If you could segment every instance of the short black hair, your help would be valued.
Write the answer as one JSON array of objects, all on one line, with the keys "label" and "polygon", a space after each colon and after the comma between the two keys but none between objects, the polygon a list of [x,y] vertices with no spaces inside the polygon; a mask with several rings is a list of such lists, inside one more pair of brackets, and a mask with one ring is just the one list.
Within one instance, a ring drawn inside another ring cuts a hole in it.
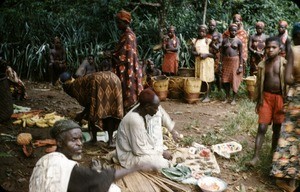
[{"label": "short black hair", "polygon": [[273,42],[273,41],[278,43],[279,47],[281,46],[281,39],[277,36],[273,36],[268,38],[267,37],[265,44],[266,42],[266,46],[269,42]]}]

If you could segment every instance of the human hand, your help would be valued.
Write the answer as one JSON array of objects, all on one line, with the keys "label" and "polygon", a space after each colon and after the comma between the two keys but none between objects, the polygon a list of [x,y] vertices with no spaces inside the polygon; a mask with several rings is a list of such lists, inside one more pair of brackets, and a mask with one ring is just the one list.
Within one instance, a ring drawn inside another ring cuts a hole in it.
[{"label": "human hand", "polygon": [[163,158],[168,160],[172,160],[173,157],[172,156],[171,152],[166,150],[164,150],[163,153]]},{"label": "human hand", "polygon": [[92,170],[94,170],[98,172],[101,172],[102,170],[102,166],[101,161],[96,159],[92,159],[91,164],[90,166]]},{"label": "human hand", "polygon": [[208,56],[208,54],[200,54],[200,58],[202,59],[206,59]]},{"label": "human hand", "polygon": [[153,171],[157,171],[159,169],[157,165],[156,165],[154,161],[153,163],[151,162],[147,163],[143,163],[139,165],[136,166],[137,170],[140,171],[144,171],[148,172]]},{"label": "human hand", "polygon": [[173,130],[170,132],[174,141],[177,142],[180,140],[180,136],[178,132],[174,130]]},{"label": "human hand", "polygon": [[239,74],[243,72],[243,66],[240,65],[239,68],[238,68],[236,73]]}]

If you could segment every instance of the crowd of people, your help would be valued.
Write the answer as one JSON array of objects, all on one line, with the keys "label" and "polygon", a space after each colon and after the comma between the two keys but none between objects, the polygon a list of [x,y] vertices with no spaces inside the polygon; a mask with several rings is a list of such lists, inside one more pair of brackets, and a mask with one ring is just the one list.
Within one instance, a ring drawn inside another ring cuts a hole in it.
[{"label": "crowd of people", "polygon": [[[99,71],[95,63],[93,55],[88,55],[73,76],[67,72],[68,68],[65,51],[58,36],[54,38],[54,47],[50,52],[50,61],[49,68],[52,86],[61,83],[65,92],[76,99],[85,109],[73,120],[64,120],[56,122],[50,133],[57,143],[57,151],[44,156],[37,162],[30,179],[30,191],[107,191],[112,187],[114,181],[130,173],[140,170],[154,170],[170,167],[171,153],[163,148],[163,125],[172,134],[174,141],[178,140],[178,132],[174,129],[175,123],[161,105],[159,98],[149,85],[145,87],[142,82],[143,74],[143,69],[139,62],[136,37],[130,26],[132,20],[130,12],[121,9],[116,15],[117,28],[122,32],[120,39],[115,49],[111,54],[111,66]],[[257,102],[256,109],[259,118],[253,158],[247,165],[256,166],[259,161],[259,154],[268,126],[272,124],[273,135],[272,142],[273,161],[271,175],[276,177],[276,184],[281,188],[289,192],[296,191],[295,180],[299,180],[300,173],[299,160],[299,108],[300,60],[300,22],[294,25],[292,33],[292,41],[288,36],[287,21],[278,21],[278,35],[270,37],[264,33],[265,24],[261,21],[255,23],[256,33],[250,36],[243,27],[241,15],[236,14],[228,28],[223,34],[216,30],[216,20],[210,20],[208,26],[204,25],[198,26],[198,36],[192,40],[192,47],[191,52],[195,59],[195,77],[206,83],[207,89],[202,102],[210,102],[211,87],[214,83],[219,90],[224,88],[226,96],[223,102],[235,105],[237,101],[237,94],[248,64],[248,52],[250,53],[249,66],[251,75],[257,75]],[[92,134],[92,139],[95,143],[98,126],[109,132],[109,147],[116,147],[116,156],[120,164],[125,169],[102,169],[98,161],[94,162],[92,168],[86,168],[79,166],[77,162],[71,159],[78,159],[82,152],[82,135],[80,123],[83,118],[87,118]],[[175,26],[170,26],[167,31],[167,35],[163,40],[163,48],[164,58],[161,71],[154,67],[154,63],[149,60],[145,66],[147,79],[150,83],[151,76],[161,75],[174,76],[178,75],[178,69],[180,42],[175,33]],[[25,86],[20,80],[15,85],[20,88]],[[113,133],[117,129],[115,144],[113,140]],[[26,93],[24,88],[22,97],[26,99]],[[232,98],[229,96],[232,89]],[[6,73],[10,71],[8,66]]]}]

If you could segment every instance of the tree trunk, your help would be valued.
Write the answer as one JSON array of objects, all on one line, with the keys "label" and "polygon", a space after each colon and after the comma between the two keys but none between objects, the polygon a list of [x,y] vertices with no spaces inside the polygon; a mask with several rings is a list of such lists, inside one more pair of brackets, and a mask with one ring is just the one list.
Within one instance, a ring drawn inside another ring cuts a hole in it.
[{"label": "tree trunk", "polygon": [[205,2],[204,6],[203,17],[203,24],[207,23],[206,22],[206,18],[207,6],[207,0],[205,0],[204,4]]}]

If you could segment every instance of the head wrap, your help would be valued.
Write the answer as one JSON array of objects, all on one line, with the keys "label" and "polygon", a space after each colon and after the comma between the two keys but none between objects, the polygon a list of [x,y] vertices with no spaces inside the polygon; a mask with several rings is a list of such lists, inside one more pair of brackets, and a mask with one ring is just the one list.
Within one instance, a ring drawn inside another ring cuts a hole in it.
[{"label": "head wrap", "polygon": [[60,120],[56,122],[55,123],[53,127],[50,131],[50,133],[51,137],[55,139],[59,135],[63,132],[68,131],[72,129],[76,129],[77,128],[81,129],[81,128],[78,124],[71,120]]},{"label": "head wrap", "polygon": [[281,24],[285,26],[286,27],[288,27],[288,23],[286,21],[282,20],[281,21],[280,20],[278,24],[281,25]]},{"label": "head wrap", "polygon": [[203,24],[202,24],[200,25],[199,25],[198,29],[202,28],[207,29],[207,25]]},{"label": "head wrap", "polygon": [[175,31],[175,27],[174,26],[170,26],[168,30],[171,31],[171,30]]},{"label": "head wrap", "polygon": [[231,23],[229,26],[229,28],[235,27],[238,28],[238,25],[234,23]]},{"label": "head wrap", "polygon": [[140,93],[139,97],[139,101],[140,105],[151,104],[153,102],[154,98],[156,95],[154,91],[152,89],[148,88],[146,89],[145,89]]},{"label": "head wrap", "polygon": [[259,27],[257,26],[264,28],[265,26],[264,22],[260,21],[259,21],[256,23],[256,27]]},{"label": "head wrap", "polygon": [[298,22],[294,24],[292,31],[292,36],[294,36],[298,33],[300,33],[300,22]]},{"label": "head wrap", "polygon": [[118,12],[116,16],[117,18],[128,23],[131,23],[131,14],[128,12],[124,10],[122,10]]},{"label": "head wrap", "polygon": [[242,18],[240,14],[236,14],[232,17],[235,18],[239,19],[239,21],[242,21]]}]

